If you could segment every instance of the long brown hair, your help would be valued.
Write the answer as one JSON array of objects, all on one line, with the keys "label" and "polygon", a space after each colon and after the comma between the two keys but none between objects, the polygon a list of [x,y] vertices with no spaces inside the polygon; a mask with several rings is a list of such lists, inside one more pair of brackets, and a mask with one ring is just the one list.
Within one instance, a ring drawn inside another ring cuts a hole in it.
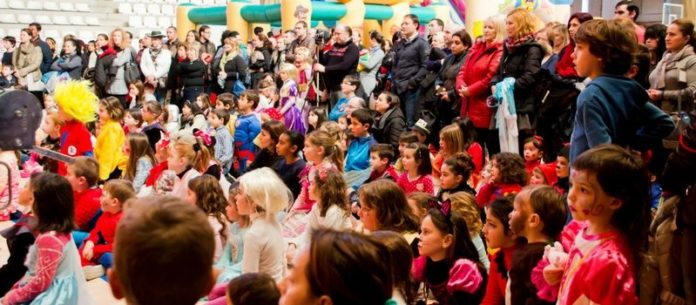
[{"label": "long brown hair", "polygon": [[389,230],[399,232],[418,232],[420,228],[419,221],[410,209],[405,194],[395,182],[384,179],[380,179],[364,185],[359,189],[359,196],[361,205],[376,209],[377,218],[380,225],[380,230]]},{"label": "long brown hair", "polygon": [[124,179],[131,181],[134,179],[136,172],[138,160],[142,157],[148,157],[152,165],[156,164],[156,160],[153,152],[148,140],[147,136],[143,133],[130,133],[127,138],[130,151],[127,164],[126,170],[124,174]]},{"label": "long brown hair", "polygon": [[374,238],[354,232],[341,232],[333,230],[321,229],[313,232],[311,243],[308,254],[309,258],[305,272],[308,280],[311,295],[316,297],[328,296],[334,305],[373,304],[383,304],[392,296],[394,284],[391,257],[387,248]]},{"label": "long brown hair", "polygon": [[315,189],[319,194],[320,214],[323,218],[331,206],[335,205],[345,212],[346,216],[350,215],[349,203],[345,191],[347,187],[342,173],[331,169],[326,169],[322,167],[317,169],[317,173],[314,178]]},{"label": "long brown hair", "polygon": [[225,213],[225,209],[227,205],[227,201],[219,182],[216,178],[208,174],[204,174],[189,181],[188,187],[196,196],[196,204],[206,215],[214,217],[222,226],[218,233],[220,233],[222,245],[224,245],[227,241],[228,236],[227,231],[227,223]]}]

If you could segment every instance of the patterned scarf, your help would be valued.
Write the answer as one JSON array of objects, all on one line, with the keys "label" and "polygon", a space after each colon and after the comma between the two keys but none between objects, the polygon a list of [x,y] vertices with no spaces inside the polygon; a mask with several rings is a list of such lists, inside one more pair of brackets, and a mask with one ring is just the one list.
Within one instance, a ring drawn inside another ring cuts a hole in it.
[{"label": "patterned scarf", "polygon": [[523,36],[516,38],[514,38],[510,37],[505,40],[505,45],[509,52],[510,53],[514,53],[515,50],[520,46],[530,40],[534,40],[534,36],[530,34],[530,35]]}]

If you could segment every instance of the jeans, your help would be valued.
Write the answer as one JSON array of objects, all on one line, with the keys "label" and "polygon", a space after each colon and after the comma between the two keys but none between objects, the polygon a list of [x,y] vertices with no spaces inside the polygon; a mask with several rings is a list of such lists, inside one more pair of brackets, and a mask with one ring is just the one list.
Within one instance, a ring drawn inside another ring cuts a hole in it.
[{"label": "jeans", "polygon": [[203,92],[203,87],[185,87],[183,90],[182,96],[180,104],[182,107],[186,100],[193,103],[194,101],[195,103],[197,96]]},{"label": "jeans", "polygon": [[89,232],[87,232],[75,230],[75,231],[72,232],[72,236],[77,248],[80,248],[85,239],[89,236]]},{"label": "jeans", "polygon": [[420,87],[415,89],[410,89],[398,95],[402,103],[402,108],[405,110],[406,122],[407,127],[410,128],[414,125],[418,118],[416,117],[419,106],[420,91]]}]

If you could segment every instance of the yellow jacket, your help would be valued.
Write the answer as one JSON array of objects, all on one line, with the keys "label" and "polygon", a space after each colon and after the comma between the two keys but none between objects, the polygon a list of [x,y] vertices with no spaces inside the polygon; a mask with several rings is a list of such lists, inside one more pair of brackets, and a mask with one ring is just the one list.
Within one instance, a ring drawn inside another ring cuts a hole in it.
[{"label": "yellow jacket", "polygon": [[94,149],[95,158],[96,158],[99,164],[99,178],[103,180],[107,179],[111,173],[116,169],[120,161],[125,157],[123,154],[122,148],[126,140],[125,134],[120,124],[114,121],[108,121],[102,126],[97,138],[96,145]]}]

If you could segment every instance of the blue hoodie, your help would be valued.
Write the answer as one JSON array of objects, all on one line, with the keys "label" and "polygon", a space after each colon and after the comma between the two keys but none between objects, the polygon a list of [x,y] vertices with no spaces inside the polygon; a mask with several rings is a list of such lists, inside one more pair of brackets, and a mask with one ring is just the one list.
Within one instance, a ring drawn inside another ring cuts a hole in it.
[{"label": "blue hoodie", "polygon": [[623,76],[605,74],[596,78],[589,83],[586,89],[581,92],[577,100],[577,108],[569,155],[571,164],[581,153],[600,144],[613,143],[624,147],[629,146],[634,148],[658,141],[669,134],[673,130],[674,126],[670,118],[663,112],[652,104],[647,102],[649,98],[645,89],[636,82]]},{"label": "blue hoodie", "polygon": [[370,165],[370,147],[377,143],[372,135],[369,135],[364,137],[353,139],[350,144],[347,151],[346,162],[344,169],[345,173],[346,172],[357,170],[359,171],[367,169]]}]

